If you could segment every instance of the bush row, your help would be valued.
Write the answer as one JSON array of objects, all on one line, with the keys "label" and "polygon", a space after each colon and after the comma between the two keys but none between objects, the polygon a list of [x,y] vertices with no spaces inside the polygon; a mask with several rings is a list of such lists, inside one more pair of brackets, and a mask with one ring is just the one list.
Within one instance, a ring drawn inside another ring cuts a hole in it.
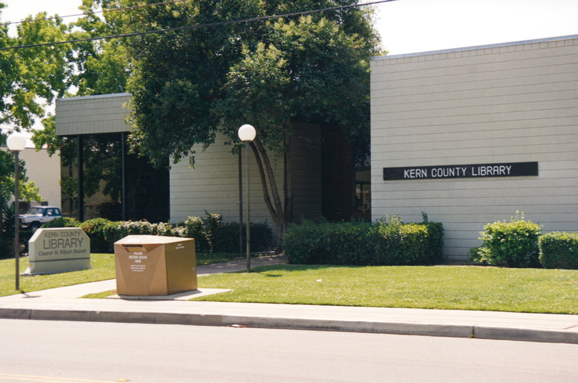
[{"label": "bush row", "polygon": [[364,265],[424,265],[442,263],[443,233],[443,224],[424,221],[420,224],[405,224],[397,218],[393,217],[386,220],[374,223],[364,222],[350,222],[332,223],[324,221],[320,223],[315,223],[305,220],[299,225],[292,225],[284,236],[284,248],[290,263],[299,264]]},{"label": "bush row", "polygon": [[542,235],[542,226],[530,221],[525,220],[523,214],[516,212],[515,216],[511,217],[510,222],[498,221],[484,226],[484,231],[480,232],[483,246],[470,249],[470,258],[474,261],[496,266],[521,267],[566,268],[578,268],[578,233],[564,233],[556,232]]},{"label": "bush row", "polygon": [[[205,218],[190,217],[181,225],[174,226],[168,223],[159,223],[153,224],[146,221],[110,221],[102,218],[98,218],[79,223],[76,219],[64,217],[56,219],[44,224],[42,228],[53,227],[80,227],[89,237],[91,241],[91,252],[95,253],[102,252],[113,252],[113,243],[129,235],[151,235],[195,238],[195,245],[197,253],[234,253],[239,251],[240,247],[239,222],[224,223],[220,214],[207,214]],[[265,223],[251,223],[251,250],[260,251],[268,249],[271,245],[272,239],[272,229]],[[246,241],[246,225],[243,224],[243,241]]]}]

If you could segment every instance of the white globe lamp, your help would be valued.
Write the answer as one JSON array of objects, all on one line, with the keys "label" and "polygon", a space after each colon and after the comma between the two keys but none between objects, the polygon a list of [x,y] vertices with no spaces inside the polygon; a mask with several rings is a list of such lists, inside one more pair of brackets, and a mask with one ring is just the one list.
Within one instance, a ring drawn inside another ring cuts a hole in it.
[{"label": "white globe lamp", "polygon": [[24,150],[26,146],[26,139],[22,136],[18,134],[11,134],[7,139],[6,143],[9,150],[15,152],[19,152]]},{"label": "white globe lamp", "polygon": [[256,136],[256,131],[255,129],[252,125],[246,124],[240,127],[238,131],[238,135],[240,140],[244,142],[250,142],[254,140]]}]

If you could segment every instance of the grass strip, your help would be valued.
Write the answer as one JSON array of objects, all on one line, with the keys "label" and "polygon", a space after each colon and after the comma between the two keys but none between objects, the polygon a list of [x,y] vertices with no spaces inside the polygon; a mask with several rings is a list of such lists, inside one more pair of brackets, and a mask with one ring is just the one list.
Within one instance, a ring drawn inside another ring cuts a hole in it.
[{"label": "grass strip", "polygon": [[[112,279],[116,278],[114,258],[114,254],[91,254],[91,263],[93,269],[80,271],[46,275],[41,275],[20,277],[20,291],[15,291],[15,259],[10,259],[0,260],[0,296],[5,296],[20,293],[25,293],[53,288]],[[212,254],[204,253],[200,253],[196,255],[198,266],[225,262],[233,260],[238,257],[238,253],[216,253]],[[20,259],[20,273],[24,272],[28,267],[28,257],[24,257]]]},{"label": "grass strip", "polygon": [[460,266],[354,267],[316,266],[281,265],[259,268],[251,273],[231,273],[206,276],[199,280],[200,288],[226,288],[234,291],[193,299],[203,301],[244,302],[356,306],[497,311],[578,314],[578,270],[509,269],[505,268]]}]

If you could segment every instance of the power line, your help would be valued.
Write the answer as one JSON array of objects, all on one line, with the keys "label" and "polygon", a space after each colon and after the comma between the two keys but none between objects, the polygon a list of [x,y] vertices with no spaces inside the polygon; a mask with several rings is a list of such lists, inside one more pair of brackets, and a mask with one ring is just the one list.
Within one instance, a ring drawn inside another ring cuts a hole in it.
[{"label": "power line", "polygon": [[0,48],[0,51],[37,47],[46,46],[52,46],[66,44],[104,40],[109,39],[131,37],[143,35],[155,34],[193,29],[197,29],[236,24],[267,20],[286,17],[304,15],[328,11],[359,7],[396,1],[398,0],[382,0],[361,4],[356,4],[305,11],[274,15],[257,17],[246,19],[222,22],[171,28],[151,31],[137,32],[89,38],[84,39],[70,40],[58,42],[53,42],[34,44]]},{"label": "power line", "polygon": [[16,22],[10,22],[1,24],[4,26],[35,22],[38,21],[44,21],[53,19],[60,19],[72,17],[88,16],[89,15],[103,14],[121,11],[154,6],[159,5],[164,5],[182,2],[191,1],[189,0],[175,0],[173,1],[141,5],[129,7],[112,9],[84,13],[80,14],[60,16],[52,16],[40,19],[27,20],[23,20]]}]

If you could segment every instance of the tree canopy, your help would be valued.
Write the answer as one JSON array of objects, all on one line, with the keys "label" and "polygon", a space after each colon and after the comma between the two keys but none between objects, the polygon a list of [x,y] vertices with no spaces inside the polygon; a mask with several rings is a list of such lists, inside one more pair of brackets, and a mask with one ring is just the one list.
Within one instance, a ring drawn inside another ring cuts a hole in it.
[{"label": "tree canopy", "polygon": [[[44,116],[44,106],[50,103],[57,97],[63,97],[70,84],[69,80],[72,69],[68,63],[71,59],[70,48],[68,44],[53,46],[38,47],[0,51],[0,124],[12,124],[18,128],[31,128],[35,118]],[[0,24],[0,48],[44,42],[65,41],[69,27],[62,23],[60,19],[51,19],[20,24],[17,29],[17,37],[10,37],[6,26]],[[46,17],[46,13],[41,13],[36,16],[42,19]],[[0,11],[6,6],[0,2]]]},{"label": "tree canopy", "polygon": [[[272,195],[270,201],[268,186],[262,185],[270,213],[280,232],[284,232],[289,216],[291,190],[285,190],[285,204],[280,203],[272,175],[266,148],[277,153],[286,153],[294,122],[326,124],[342,127],[350,136],[369,129],[369,83],[370,57],[379,54],[379,36],[372,27],[371,10],[364,8],[350,8],[243,23],[226,22],[358,3],[352,0],[198,0],[130,11],[126,13],[125,26],[130,30],[143,31],[174,28],[186,25],[219,24],[214,26],[133,37],[127,40],[127,51],[133,63],[133,73],[129,81],[129,91],[133,94],[130,119],[133,144],[160,165],[170,158],[176,163],[188,155],[194,161],[195,150],[213,144],[217,133],[223,133],[234,146],[238,146],[237,129],[246,122],[256,127],[259,136],[251,146],[257,157],[262,179],[268,176]],[[123,5],[134,5],[136,1],[126,0]]]},{"label": "tree canopy", "polygon": [[[65,80],[67,76],[68,70],[65,64],[67,59],[66,48],[52,49],[46,48],[40,49],[0,51],[0,125],[14,125],[18,131],[19,127],[28,128],[32,126],[34,118],[43,116],[43,109],[44,103],[50,102],[58,95],[64,94],[67,84]],[[17,37],[10,37],[6,25],[0,25],[0,47],[6,47],[37,42],[52,41],[60,40],[66,32],[67,28],[58,21],[46,20],[35,23],[26,23],[19,26]],[[0,206],[12,197],[14,189],[14,155],[7,151],[0,151]],[[20,187],[22,199],[42,201],[38,188],[26,177],[25,162],[20,161]],[[6,136],[2,130],[0,134],[0,146],[5,144]],[[7,6],[0,1],[0,20],[2,10]],[[2,215],[0,210],[0,220]]]},{"label": "tree canopy", "polygon": [[[266,148],[278,154],[287,153],[294,124],[300,122],[323,124],[341,127],[349,137],[369,132],[369,58],[379,54],[379,36],[373,28],[371,8],[357,7],[243,22],[236,21],[356,4],[357,0],[194,0],[144,7],[133,6],[156,3],[156,0],[83,0],[81,8],[87,15],[68,27],[57,18],[19,25],[17,38],[9,38],[4,27],[0,27],[0,46],[13,46],[18,44],[83,38],[114,34],[197,26],[201,27],[131,37],[0,52],[0,123],[12,123],[25,128],[30,127],[34,117],[42,117],[42,104],[63,96],[72,84],[78,88],[76,95],[90,95],[128,91],[133,94],[129,121],[133,129],[131,136],[133,146],[159,166],[171,159],[176,163],[188,156],[193,163],[195,151],[213,144],[217,134],[225,134],[234,151],[240,145],[236,131],[241,124],[249,123],[257,127],[258,137],[251,146],[257,158],[262,179],[268,177],[272,195],[270,200],[268,186],[263,182],[265,198],[274,221],[282,233],[291,214],[291,190],[285,189],[285,206],[280,203]],[[54,134],[54,116],[43,120],[45,131],[35,136],[37,147],[48,142],[54,150],[63,144]],[[121,12],[111,12],[99,17],[89,13],[100,7],[107,9],[134,7]]]},{"label": "tree canopy", "polygon": [[[286,18],[218,26],[134,37],[126,41],[135,69],[128,88],[133,95],[131,120],[134,140],[144,152],[154,159],[163,161],[171,157],[176,161],[193,153],[197,145],[206,146],[214,143],[215,132],[223,132],[235,142],[238,126],[249,121],[258,129],[261,140],[271,149],[281,150],[292,122],[330,123],[346,127],[352,132],[369,126],[369,58],[379,53],[379,37],[372,27],[370,9],[351,8]],[[132,30],[150,30],[224,22],[357,3],[351,0],[320,0],[282,1],[233,0],[225,1],[202,0],[128,11],[126,25]],[[135,1],[124,1],[127,6]]]},{"label": "tree canopy", "polygon": [[[12,125],[15,130],[28,129],[32,127],[35,118],[44,117],[44,106],[52,102],[57,97],[62,97],[69,85],[70,68],[67,64],[70,58],[67,44],[52,48],[44,47],[0,51],[0,125]],[[68,27],[58,20],[45,20],[20,24],[17,29],[17,37],[10,37],[6,26],[0,24],[0,47],[7,47],[41,42],[62,41],[67,34]],[[9,152],[0,152],[0,200],[4,202],[12,197],[14,189],[14,155]],[[21,161],[20,187],[22,199],[42,201],[41,197],[33,182],[27,182],[25,163]],[[2,132],[0,140],[3,145],[6,137]],[[0,16],[5,4],[0,2]],[[40,13],[38,18],[45,18],[46,14]]]}]

